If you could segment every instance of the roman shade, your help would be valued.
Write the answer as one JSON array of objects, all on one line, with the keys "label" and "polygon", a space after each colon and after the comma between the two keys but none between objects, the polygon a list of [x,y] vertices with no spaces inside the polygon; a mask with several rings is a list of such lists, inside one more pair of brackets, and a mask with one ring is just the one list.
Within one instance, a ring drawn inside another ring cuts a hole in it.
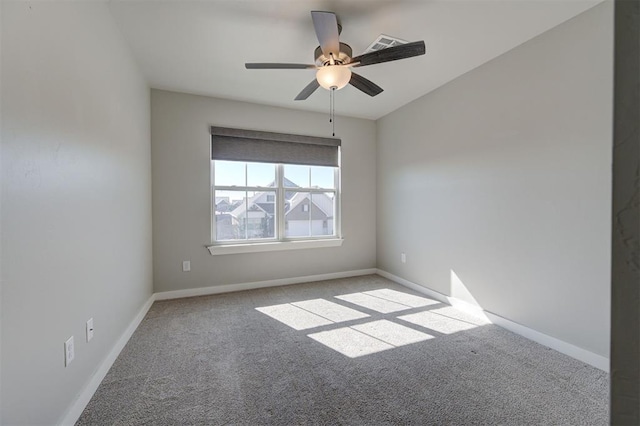
[{"label": "roman shade", "polygon": [[218,127],[211,126],[212,144],[212,159],[217,160],[257,162],[327,166],[339,167],[339,148],[342,140],[335,138],[327,138],[288,134]]}]

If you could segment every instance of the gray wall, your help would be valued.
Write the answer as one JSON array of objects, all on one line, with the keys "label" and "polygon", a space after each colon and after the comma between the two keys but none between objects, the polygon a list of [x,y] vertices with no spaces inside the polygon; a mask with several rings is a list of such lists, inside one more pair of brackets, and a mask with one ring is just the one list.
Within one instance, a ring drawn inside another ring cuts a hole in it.
[{"label": "gray wall", "polygon": [[[612,4],[608,1],[541,35],[385,117],[378,121],[378,230],[377,251],[378,267],[420,285],[481,305],[485,310],[606,357],[609,353],[611,161],[612,125]],[[407,264],[400,263],[400,252],[407,253]]]},{"label": "gray wall", "polygon": [[[294,277],[375,267],[376,222],[375,187],[376,180],[375,165],[375,122],[367,120],[337,117],[336,136],[342,138],[342,224],[344,243],[341,247],[211,256],[205,246],[211,244],[210,155],[209,125],[320,136],[331,136],[327,115],[157,90],[151,91],[152,174],[153,178],[153,239],[154,287],[156,292]],[[182,272],[182,260],[191,260],[191,272]],[[329,96],[324,91],[313,96]]]},{"label": "gray wall", "polygon": [[[2,424],[53,424],[58,422],[152,292],[149,91],[113,21],[105,2],[2,2],[2,189],[1,193],[2,269]],[[63,343],[71,334],[75,336],[75,360],[68,367],[64,366]],[[85,321],[92,316],[95,322],[95,337],[89,344],[85,338]]]}]

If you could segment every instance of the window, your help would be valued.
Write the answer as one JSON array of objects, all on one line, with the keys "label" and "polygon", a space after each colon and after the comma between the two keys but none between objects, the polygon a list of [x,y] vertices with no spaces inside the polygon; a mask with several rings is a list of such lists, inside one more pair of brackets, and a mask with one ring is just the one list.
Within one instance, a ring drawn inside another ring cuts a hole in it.
[{"label": "window", "polygon": [[[276,243],[297,242],[302,240],[317,241],[339,238],[339,140],[290,135],[286,135],[219,128],[212,128],[212,239],[214,246],[209,249],[229,245],[272,242]],[[301,138],[302,142],[295,142],[296,138]]]}]

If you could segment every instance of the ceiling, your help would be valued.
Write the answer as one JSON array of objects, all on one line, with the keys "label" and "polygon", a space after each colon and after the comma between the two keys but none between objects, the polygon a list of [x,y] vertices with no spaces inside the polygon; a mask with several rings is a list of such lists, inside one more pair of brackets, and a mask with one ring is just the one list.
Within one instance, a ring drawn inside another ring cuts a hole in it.
[{"label": "ceiling", "polygon": [[352,46],[355,55],[360,54],[382,33],[410,41],[425,40],[427,54],[423,56],[359,68],[357,72],[382,87],[385,91],[373,99],[349,85],[336,93],[336,113],[340,115],[377,119],[599,3],[601,0],[267,0],[215,0],[209,1],[111,0],[110,8],[151,87],[217,97],[329,113],[329,92],[321,88],[304,101],[293,101],[294,97],[315,77],[314,70],[245,70],[244,62],[276,62],[313,63],[313,53],[317,43],[310,14],[311,10],[335,11],[343,28],[340,40]]}]

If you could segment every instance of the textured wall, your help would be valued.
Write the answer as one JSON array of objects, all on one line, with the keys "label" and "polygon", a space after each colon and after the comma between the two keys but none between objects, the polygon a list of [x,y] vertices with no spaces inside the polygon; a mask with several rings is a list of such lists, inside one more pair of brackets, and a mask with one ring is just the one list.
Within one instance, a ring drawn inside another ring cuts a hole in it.
[{"label": "textured wall", "polygon": [[[503,317],[605,357],[609,354],[610,273],[611,123],[612,97],[612,4],[608,2],[599,5],[415,101],[378,121],[378,268],[440,292],[467,300]],[[400,252],[406,252],[407,264],[400,263]]]},{"label": "textured wall", "polygon": [[[57,424],[152,292],[149,91],[113,21],[105,2],[2,2],[2,188],[1,192],[2,304],[2,424]],[[75,360],[65,369],[63,343],[72,334],[75,338]],[[94,317],[95,335],[90,344],[85,341],[85,321]]]},{"label": "textured wall", "polygon": [[[336,136],[342,138],[342,225],[344,244],[340,247],[258,253],[211,256],[205,247],[211,243],[210,159],[210,125],[319,136],[331,136],[327,115],[157,90],[151,90],[151,128],[152,136],[154,287],[156,292],[294,277],[375,267],[375,182],[375,123],[369,120],[337,117]],[[182,260],[191,260],[191,272],[182,272]],[[324,91],[317,94],[328,96]]]}]

